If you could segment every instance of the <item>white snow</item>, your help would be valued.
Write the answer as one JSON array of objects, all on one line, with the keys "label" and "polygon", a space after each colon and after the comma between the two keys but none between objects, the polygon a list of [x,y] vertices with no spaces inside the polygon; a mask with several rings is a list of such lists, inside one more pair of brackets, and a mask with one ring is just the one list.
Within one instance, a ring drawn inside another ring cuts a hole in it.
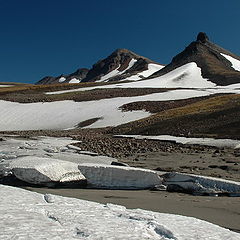
[{"label": "white snow", "polygon": [[0,85],[0,87],[11,87],[15,85],[13,85]]},{"label": "white snow", "polygon": [[240,183],[238,182],[222,179],[210,177],[183,173],[171,172],[172,173],[167,173],[161,176],[164,180],[163,184],[168,186],[169,185],[173,184],[179,186],[184,189],[194,193],[220,193],[218,192],[227,193],[240,193]]},{"label": "white snow", "polygon": [[162,69],[164,66],[162,65],[151,63],[149,64],[148,65],[148,69],[138,73],[137,74],[122,80],[122,81],[129,80],[133,81],[140,80],[143,78],[149,77],[150,76],[154,73]]},{"label": "white snow", "polygon": [[163,141],[172,141],[177,143],[186,144],[194,144],[201,145],[212,146],[221,148],[222,147],[235,148],[240,148],[240,140],[226,139],[205,138],[197,138],[183,137],[179,137],[168,135],[147,136],[144,135],[115,135],[118,137],[122,137],[140,139],[156,140]]},{"label": "white snow", "polygon": [[1,198],[0,205],[0,239],[66,239],[70,240],[75,239],[126,239],[137,240],[141,239],[162,240],[176,239],[181,240],[240,240],[240,234],[231,231],[210,223],[194,218],[168,214],[159,213],[137,209],[129,210],[122,206],[110,204],[102,204],[71,198],[62,197],[48,194],[44,195],[8,186],[0,185],[0,194]]},{"label": "white snow", "polygon": [[27,104],[11,102],[0,100],[0,109],[1,113],[0,124],[0,130],[4,131],[11,130],[28,130],[51,129],[66,129],[73,128],[83,121],[94,118],[99,118],[99,120],[87,127],[96,128],[100,127],[115,126],[150,116],[150,113],[143,111],[122,112],[119,108],[121,106],[128,103],[140,101],[164,101],[190,98],[194,97],[207,96],[213,93],[203,90],[198,90],[190,89],[186,90],[180,89],[179,90],[175,90],[141,96],[129,97],[121,97],[109,99],[103,99],[96,101],[76,102],[67,100],[63,101],[39,103],[27,103]]},{"label": "white snow", "polygon": [[65,81],[67,79],[64,77],[60,77],[58,81],[61,83]]},{"label": "white snow", "polygon": [[133,66],[137,61],[136,59],[131,59],[129,63],[127,68],[122,71],[117,70],[122,66],[119,66],[119,67],[104,75],[100,78],[100,80],[95,81],[97,82],[101,82],[106,81],[110,78],[115,76],[123,74],[125,72]]},{"label": "white snow", "polygon": [[232,69],[233,67],[236,71],[240,71],[240,61],[228,55],[221,53],[219,53],[229,61],[232,63]]},{"label": "white snow", "polygon": [[69,82],[70,83],[80,83],[80,80],[76,78],[72,78]]},{"label": "white snow", "polygon": [[78,168],[78,164],[67,161],[64,161],[55,159],[47,158],[32,156],[27,156],[25,157],[18,158],[11,162],[10,168],[15,176],[19,179],[26,182],[34,184],[46,185],[46,184],[59,182],[62,183],[78,181],[79,183],[87,179],[81,174]]},{"label": "white snow", "polygon": [[79,164],[79,168],[82,174],[86,177],[88,184],[91,184],[92,187],[102,188],[121,189],[146,189],[162,183],[161,180],[155,171],[140,168],[136,168],[123,166],[116,166],[96,164]]}]

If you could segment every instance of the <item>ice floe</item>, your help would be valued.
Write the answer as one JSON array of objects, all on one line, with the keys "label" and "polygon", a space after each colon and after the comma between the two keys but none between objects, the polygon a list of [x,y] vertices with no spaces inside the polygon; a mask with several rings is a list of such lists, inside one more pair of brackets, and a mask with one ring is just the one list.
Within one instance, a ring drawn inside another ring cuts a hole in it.
[{"label": "ice floe", "polygon": [[240,196],[240,183],[238,182],[222,179],[212,177],[196,175],[183,173],[171,172],[172,173],[167,173],[160,176],[163,178],[163,184],[167,186],[167,190],[176,191],[180,191],[187,192],[195,194],[227,194],[231,196],[231,194],[239,194]]},{"label": "ice floe", "polygon": [[153,187],[162,183],[161,179],[155,171],[150,170],[146,169],[129,167],[123,166],[113,166],[97,164],[79,164],[79,168],[81,172],[86,178],[89,186],[99,188],[122,189],[145,189]]},{"label": "ice floe", "polygon": [[118,161],[114,158],[112,158],[105,156],[99,156],[98,154],[89,152],[81,151],[78,149],[72,147],[72,144],[78,142],[69,138],[40,137],[31,138],[29,139],[11,136],[7,137],[5,136],[3,141],[1,141],[0,148],[0,176],[8,175],[11,170],[9,164],[19,158],[27,156],[42,158],[49,158],[51,162],[51,160],[57,159],[70,162],[77,163],[77,164],[84,163],[98,163],[112,165],[110,163]]},{"label": "ice floe", "polygon": [[159,213],[137,209],[129,210],[122,206],[110,204],[102,204],[71,198],[62,197],[48,194],[44,195],[12,187],[0,185],[0,194],[1,198],[0,207],[0,219],[1,223],[0,228],[0,239],[77,239],[128,239],[137,240],[141,239],[164,240],[174,239],[183,240],[227,240],[236,240],[240,239],[240,234],[231,231],[205,221],[194,218],[170,214]]},{"label": "ice floe", "polygon": [[19,158],[11,162],[10,167],[11,170],[16,177],[21,180],[28,183],[40,185],[53,186],[57,184],[70,183],[75,183],[80,186],[86,183],[86,179],[81,173],[78,168],[78,164],[66,161],[59,160],[55,159],[38,157],[32,156],[28,156]]}]

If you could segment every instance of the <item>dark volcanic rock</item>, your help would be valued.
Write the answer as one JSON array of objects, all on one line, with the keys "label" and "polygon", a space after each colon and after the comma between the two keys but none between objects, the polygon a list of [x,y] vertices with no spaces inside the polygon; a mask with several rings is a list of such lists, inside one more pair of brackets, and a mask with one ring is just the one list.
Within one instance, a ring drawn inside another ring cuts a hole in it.
[{"label": "dark volcanic rock", "polygon": [[199,41],[203,43],[206,43],[209,39],[206,33],[202,32],[200,32],[197,36],[197,41]]},{"label": "dark volcanic rock", "polygon": [[207,33],[200,32],[197,37],[197,41],[194,41],[189,45],[180,53],[173,58],[170,64],[167,65],[162,69],[155,73],[148,78],[151,78],[161,76],[183,65],[192,62],[196,62],[197,66],[201,68],[201,70],[203,77],[208,79],[218,85],[227,85],[236,83],[240,83],[240,72],[232,68],[232,63],[220,54],[222,53],[228,55],[240,61],[240,57],[235,55],[232,53],[226,50],[211,42],[206,34]]}]

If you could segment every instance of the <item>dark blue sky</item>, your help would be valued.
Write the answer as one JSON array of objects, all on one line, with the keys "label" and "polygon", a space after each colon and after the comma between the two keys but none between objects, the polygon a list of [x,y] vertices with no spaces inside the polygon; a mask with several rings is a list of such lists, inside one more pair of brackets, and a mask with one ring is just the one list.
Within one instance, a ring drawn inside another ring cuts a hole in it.
[{"label": "dark blue sky", "polygon": [[212,41],[240,56],[240,39],[239,20],[240,0],[234,0],[145,0],[0,0],[0,27],[1,31],[0,42],[0,81],[8,81],[33,83],[47,75],[58,75],[72,72],[81,67],[89,67],[100,59],[104,58],[117,48],[126,48],[163,64],[169,63],[174,55],[183,50],[196,36],[199,31],[205,31]]}]

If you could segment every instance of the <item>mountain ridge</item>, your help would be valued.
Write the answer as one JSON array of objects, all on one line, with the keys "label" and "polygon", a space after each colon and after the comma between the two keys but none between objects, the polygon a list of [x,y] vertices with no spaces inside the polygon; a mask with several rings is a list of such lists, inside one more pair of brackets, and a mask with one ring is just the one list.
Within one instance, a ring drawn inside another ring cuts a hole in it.
[{"label": "mountain ridge", "polygon": [[[142,72],[148,70],[148,64],[152,64],[159,65],[159,69],[163,66],[158,63],[145,57],[139,55],[127,49],[121,48],[114,51],[107,57],[98,61],[93,65],[91,69],[80,68],[73,73],[66,75],[61,75],[56,77],[48,76],[43,78],[35,84],[41,84],[62,83],[71,83],[103,81],[119,81],[123,79],[127,78]],[[74,79],[75,81],[71,80]]]},{"label": "mountain ridge", "polygon": [[161,76],[183,65],[192,62],[196,62],[197,66],[201,68],[202,76],[208,79],[212,82],[218,85],[226,85],[238,83],[240,82],[240,72],[235,70],[232,66],[231,62],[222,55],[220,54],[224,54],[234,58],[235,59],[240,61],[240,57],[221,47],[211,42],[206,34],[207,33],[200,32],[197,37],[196,41],[191,42],[185,49],[174,57],[171,62],[162,69],[147,78],[153,78]]},{"label": "mountain ridge", "polygon": [[[68,83],[95,82],[128,81],[136,81],[146,79],[158,78],[180,67],[189,63],[195,63],[197,67],[201,69],[200,73],[201,77],[208,80],[214,84],[221,86],[225,86],[231,84],[240,83],[240,57],[210,41],[206,33],[200,32],[197,36],[196,40],[190,43],[184,50],[173,57],[171,62],[165,66],[145,57],[139,55],[127,49],[117,49],[114,51],[107,57],[96,62],[90,69],[82,68],[77,69],[75,72],[67,75],[61,75],[57,77],[51,77],[47,76],[36,83],[37,84]],[[183,76],[190,76],[188,72],[193,70],[186,69],[182,71],[182,76],[179,75],[179,80]],[[238,68],[236,68],[234,64],[236,62]]]}]

